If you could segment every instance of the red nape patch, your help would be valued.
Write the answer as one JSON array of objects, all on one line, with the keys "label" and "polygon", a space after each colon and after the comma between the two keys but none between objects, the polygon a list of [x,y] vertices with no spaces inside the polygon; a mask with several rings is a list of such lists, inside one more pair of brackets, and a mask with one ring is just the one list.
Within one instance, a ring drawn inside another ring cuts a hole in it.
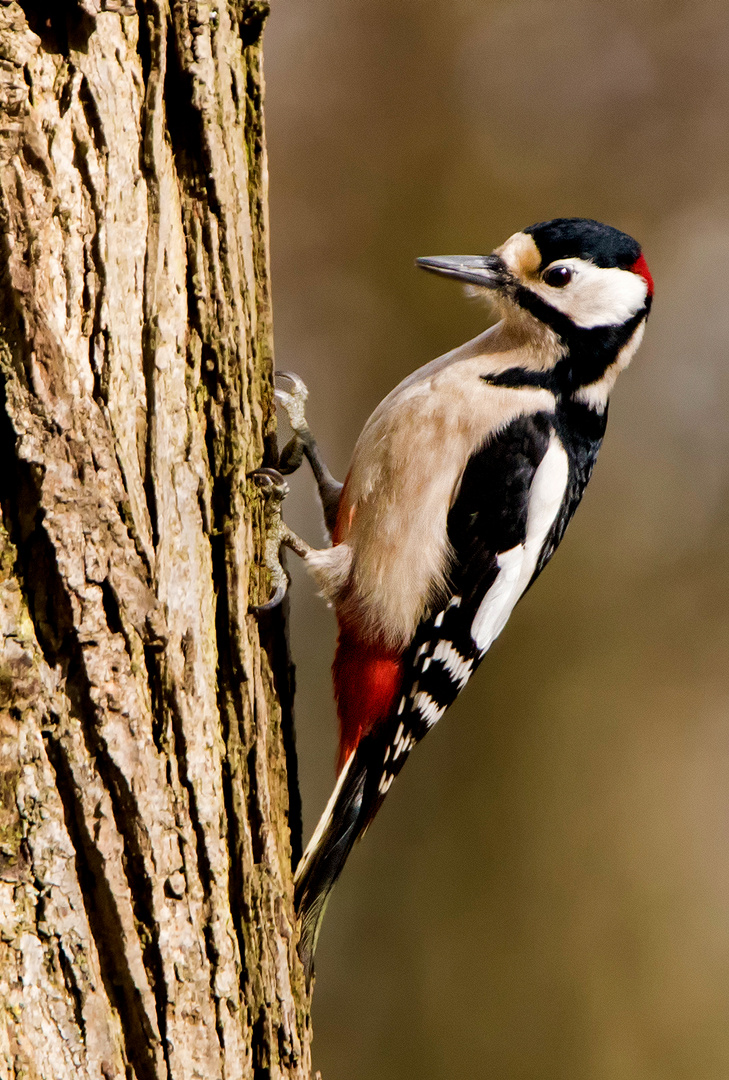
[{"label": "red nape patch", "polygon": [[389,716],[402,683],[402,655],[362,642],[354,632],[341,628],[333,666],[333,680],[340,724],[340,744],[338,762],[338,771],[363,738],[380,722]]},{"label": "red nape patch", "polygon": [[630,271],[640,276],[646,281],[647,287],[647,296],[652,297],[654,293],[654,282],[646,261],[642,253],[630,268]]}]

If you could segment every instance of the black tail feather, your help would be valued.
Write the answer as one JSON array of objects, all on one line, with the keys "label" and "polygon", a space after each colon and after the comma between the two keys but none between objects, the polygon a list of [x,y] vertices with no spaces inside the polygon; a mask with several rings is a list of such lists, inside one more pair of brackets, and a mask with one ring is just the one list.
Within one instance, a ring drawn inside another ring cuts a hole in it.
[{"label": "black tail feather", "polygon": [[316,946],[329,895],[341,872],[355,842],[375,815],[384,797],[379,788],[385,744],[382,739],[367,736],[344,766],[329,803],[295,873],[295,906],[300,919],[300,936],[298,949],[305,971],[307,988],[310,987]]}]

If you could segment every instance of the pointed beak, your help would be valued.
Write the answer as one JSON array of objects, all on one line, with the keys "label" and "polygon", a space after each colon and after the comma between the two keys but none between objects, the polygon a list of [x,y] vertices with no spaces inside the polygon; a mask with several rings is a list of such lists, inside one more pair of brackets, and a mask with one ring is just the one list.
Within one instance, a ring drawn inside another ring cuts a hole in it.
[{"label": "pointed beak", "polygon": [[511,280],[511,274],[505,262],[497,255],[480,256],[422,257],[415,260],[418,266],[430,272],[454,278],[489,289],[498,289],[503,287]]}]

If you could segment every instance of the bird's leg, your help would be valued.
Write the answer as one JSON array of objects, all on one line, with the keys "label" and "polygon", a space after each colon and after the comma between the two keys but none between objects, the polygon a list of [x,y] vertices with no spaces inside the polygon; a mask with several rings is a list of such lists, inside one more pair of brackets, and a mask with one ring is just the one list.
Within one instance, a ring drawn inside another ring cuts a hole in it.
[{"label": "bird's leg", "polygon": [[294,433],[293,437],[284,447],[280,454],[278,467],[282,474],[291,474],[301,465],[304,455],[309,461],[316,481],[323,510],[326,528],[331,536],[335,526],[342,484],[335,480],[323,460],[317,444],[306,421],[304,404],[308,396],[308,390],[302,379],[297,374],[286,372],[277,372],[277,377],[288,381],[292,385],[290,390],[276,389],[275,394],[277,400],[285,410]]},{"label": "bird's leg", "polygon": [[288,486],[279,471],[268,468],[263,468],[250,474],[260,487],[265,500],[266,533],[263,561],[271,575],[274,592],[270,599],[264,604],[250,606],[251,613],[258,615],[272,610],[282,602],[288,587],[288,578],[280,560],[280,550],[282,546],[288,547],[303,558],[313,549],[283,522],[281,515],[281,505],[288,492]]}]

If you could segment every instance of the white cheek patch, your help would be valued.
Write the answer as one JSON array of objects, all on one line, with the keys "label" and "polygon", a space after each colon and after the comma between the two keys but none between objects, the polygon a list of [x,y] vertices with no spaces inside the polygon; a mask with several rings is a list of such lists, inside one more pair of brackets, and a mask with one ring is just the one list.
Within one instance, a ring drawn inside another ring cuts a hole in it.
[{"label": "white cheek patch", "polygon": [[569,462],[566,452],[554,433],[546,453],[534,475],[529,495],[526,537],[524,543],[497,555],[499,573],[479,606],[471,628],[471,635],[480,652],[485,652],[504,628],[514,607],[532,578],[544,543],[556,519],[564,498],[569,478]]},{"label": "white cheek patch", "polygon": [[557,259],[553,265],[570,267],[575,273],[570,283],[562,288],[549,287],[540,279],[529,283],[529,289],[550,305],[566,315],[579,327],[588,329],[600,326],[621,325],[637,313],[645,304],[647,293],[647,285],[644,279],[631,271],[614,268],[601,268],[588,261],[577,258]]}]

